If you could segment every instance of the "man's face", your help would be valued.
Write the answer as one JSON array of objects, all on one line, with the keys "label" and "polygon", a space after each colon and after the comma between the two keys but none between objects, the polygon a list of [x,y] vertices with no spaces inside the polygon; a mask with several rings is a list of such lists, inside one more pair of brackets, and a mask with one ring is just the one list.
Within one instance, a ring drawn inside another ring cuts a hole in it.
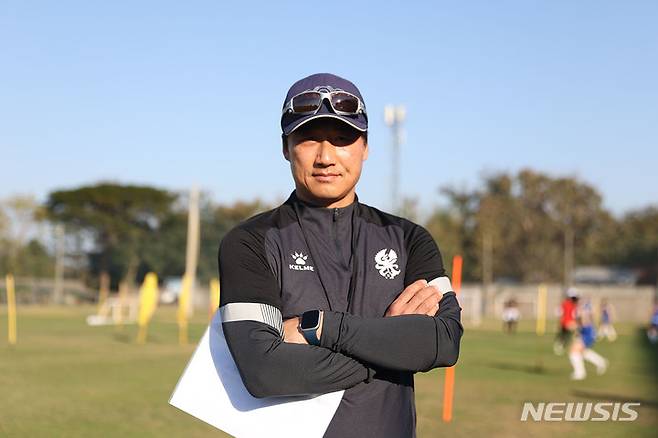
[{"label": "man's face", "polygon": [[290,164],[298,196],[302,199],[326,207],[342,207],[350,204],[353,200],[353,194],[361,173],[363,163],[368,157],[368,147],[361,132],[338,120],[327,118],[320,118],[307,123],[289,135],[283,146],[283,154]]}]

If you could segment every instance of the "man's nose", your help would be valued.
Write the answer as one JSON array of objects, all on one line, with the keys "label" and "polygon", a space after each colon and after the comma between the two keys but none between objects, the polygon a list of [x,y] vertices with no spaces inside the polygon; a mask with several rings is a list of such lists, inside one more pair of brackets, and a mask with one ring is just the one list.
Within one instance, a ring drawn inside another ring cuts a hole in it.
[{"label": "man's nose", "polygon": [[316,158],[316,164],[327,166],[335,164],[335,146],[331,142],[325,139],[319,144],[318,152]]}]

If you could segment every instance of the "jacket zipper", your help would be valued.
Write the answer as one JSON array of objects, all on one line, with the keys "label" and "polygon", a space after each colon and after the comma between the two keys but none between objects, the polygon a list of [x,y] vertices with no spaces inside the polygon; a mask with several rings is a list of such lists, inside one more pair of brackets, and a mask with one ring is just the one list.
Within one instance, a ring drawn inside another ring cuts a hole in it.
[{"label": "jacket zipper", "polygon": [[[356,281],[355,281],[357,269],[357,258],[353,251],[355,251],[354,244],[354,236],[356,232],[353,218],[352,220],[352,230],[351,251],[352,269],[347,298],[347,305],[346,310],[349,314],[352,299],[356,285]],[[341,249],[340,240],[338,237],[337,228],[337,220],[340,213],[339,208],[334,208],[333,215],[333,222],[334,238],[338,257],[342,264],[344,262]]]},{"label": "jacket zipper", "polygon": [[341,247],[338,236],[338,226],[337,222],[340,212],[338,208],[334,208],[333,215],[333,236],[336,249],[337,253],[337,257],[339,261],[343,264],[342,254]]},{"label": "jacket zipper", "polygon": [[350,279],[347,301],[347,308],[346,310],[349,314],[352,301],[356,286],[356,277],[358,270],[358,258],[356,255],[356,250],[355,243],[357,232],[355,221],[356,213],[358,212],[354,211],[352,218],[352,233],[350,246],[351,250],[352,271]]}]

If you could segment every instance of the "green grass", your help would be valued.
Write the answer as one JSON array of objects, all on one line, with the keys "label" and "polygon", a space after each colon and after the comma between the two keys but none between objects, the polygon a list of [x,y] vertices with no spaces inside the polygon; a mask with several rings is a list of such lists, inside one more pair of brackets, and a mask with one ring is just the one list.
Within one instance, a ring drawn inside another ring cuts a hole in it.
[{"label": "green grass", "polygon": [[[121,330],[111,327],[87,327],[84,319],[94,308],[28,308],[19,309],[17,346],[11,349],[6,343],[6,310],[0,308],[0,436],[17,437],[177,437],[228,436],[168,405],[168,398],[195,345],[179,346],[173,309],[160,309],[151,325],[148,345],[135,345],[136,328],[128,325]],[[532,332],[530,322],[521,325],[519,334],[507,337],[492,322],[479,329],[467,328],[456,375],[453,421],[448,424],[441,422],[441,413],[444,370],[437,370],[416,376],[416,399],[419,437],[522,436],[551,436],[565,432],[571,436],[655,436],[658,425],[658,349],[648,346],[637,327],[619,326],[621,337],[613,344],[600,342],[595,349],[611,360],[609,373],[597,377],[591,368],[587,381],[572,383],[568,378],[570,367],[566,358],[554,356],[551,351],[552,333],[538,339]],[[640,401],[639,418],[634,422],[539,423],[519,421],[523,401]],[[205,321],[200,314],[190,327],[190,339],[198,340],[205,329]]]}]

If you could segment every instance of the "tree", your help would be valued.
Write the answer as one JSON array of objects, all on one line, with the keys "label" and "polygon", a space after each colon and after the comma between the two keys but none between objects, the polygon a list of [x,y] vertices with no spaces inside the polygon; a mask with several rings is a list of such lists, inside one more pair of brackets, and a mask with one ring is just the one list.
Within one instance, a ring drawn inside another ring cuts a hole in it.
[{"label": "tree", "polygon": [[444,212],[436,212],[427,224],[437,239],[448,239],[447,232],[458,236],[458,244],[454,245],[464,258],[464,278],[470,280],[483,280],[486,286],[494,277],[505,277],[534,282],[556,280],[571,272],[574,259],[591,258],[592,252],[577,253],[572,249],[596,241],[592,237],[598,230],[608,226],[610,216],[602,207],[601,197],[594,188],[583,182],[571,177],[554,178],[526,168],[514,175],[499,173],[491,174],[484,177],[480,188],[473,190],[461,190],[448,187],[441,190],[447,196],[452,216],[456,218],[456,224],[446,221]]},{"label": "tree", "polygon": [[478,199],[477,210],[474,214],[477,223],[475,235],[475,247],[481,250],[475,252],[475,259],[481,268],[481,277],[486,289],[493,280],[495,272],[500,277],[517,277],[517,272],[505,261],[510,259],[510,252],[511,246],[508,242],[517,240],[520,227],[520,203],[512,194],[514,180],[509,175],[502,173],[488,175],[484,177],[484,188],[475,195]]},{"label": "tree", "polygon": [[448,272],[453,257],[458,254],[463,255],[463,244],[462,227],[460,219],[457,215],[451,212],[440,209],[436,209],[424,224],[425,227],[434,239],[438,246],[443,259],[444,266]]},{"label": "tree", "polygon": [[39,249],[35,246],[38,242],[34,239],[36,232],[35,228],[43,219],[43,211],[32,195],[16,195],[3,200],[0,204],[0,269],[4,272],[10,272],[16,275],[32,276],[38,274],[31,269],[37,265],[41,266],[46,263],[49,256],[42,244],[38,243]]},{"label": "tree", "polygon": [[640,282],[647,283],[655,283],[658,275],[658,206],[651,206],[643,209],[632,211],[626,214],[620,222],[619,227],[620,234],[616,237],[619,243],[616,261],[619,265],[640,269]]},{"label": "tree", "polygon": [[206,281],[217,276],[218,272],[217,260],[219,244],[225,234],[239,223],[259,213],[272,208],[267,204],[257,199],[249,202],[239,201],[231,205],[213,205],[209,202],[205,202],[201,212],[201,235],[199,265],[199,278]]},{"label": "tree", "polygon": [[166,191],[146,186],[124,185],[109,183],[100,183],[92,186],[86,186],[71,190],[55,191],[50,194],[46,206],[49,218],[54,221],[67,225],[67,229],[87,232],[91,237],[94,249],[89,258],[90,266],[93,272],[102,275],[110,274],[115,286],[121,278],[133,282],[147,241],[158,237],[158,230],[169,213],[177,196]]},{"label": "tree", "polygon": [[439,192],[448,198],[449,206],[448,210],[437,210],[426,223],[426,227],[436,241],[442,251],[446,267],[450,266],[453,256],[459,254],[464,258],[463,270],[463,278],[468,279],[480,278],[476,265],[473,261],[476,256],[475,228],[477,224],[475,215],[477,210],[477,194],[469,190],[450,187],[442,187]]},{"label": "tree", "polygon": [[550,201],[547,207],[548,213],[558,225],[562,232],[564,243],[564,285],[570,285],[574,262],[574,249],[575,245],[584,241],[592,232],[603,215],[602,198],[594,188],[571,178],[559,178],[553,181],[549,190]]}]

